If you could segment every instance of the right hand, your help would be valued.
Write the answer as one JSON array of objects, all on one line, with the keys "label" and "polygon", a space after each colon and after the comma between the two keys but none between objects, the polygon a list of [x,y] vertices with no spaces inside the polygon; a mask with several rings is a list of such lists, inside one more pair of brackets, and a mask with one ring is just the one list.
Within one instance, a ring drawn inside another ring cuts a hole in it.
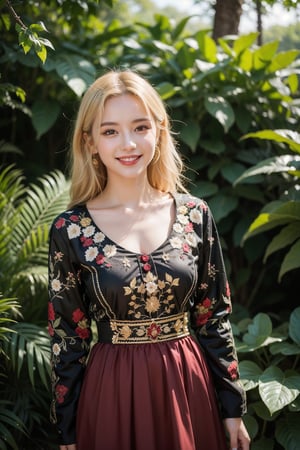
[{"label": "right hand", "polygon": [[61,450],[76,450],[76,444],[71,444],[67,445],[62,445],[58,448]]}]

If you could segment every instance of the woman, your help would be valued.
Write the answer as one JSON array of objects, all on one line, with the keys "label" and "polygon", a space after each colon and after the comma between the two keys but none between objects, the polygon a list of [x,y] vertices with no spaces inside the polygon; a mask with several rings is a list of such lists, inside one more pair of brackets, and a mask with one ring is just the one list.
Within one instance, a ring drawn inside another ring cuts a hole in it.
[{"label": "woman", "polygon": [[[158,94],[147,81],[131,71],[111,71],[96,80],[85,93],[80,106],[73,134],[71,200],[68,210],[55,219],[51,230],[49,268],[49,330],[52,341],[53,393],[52,421],[56,423],[61,437],[61,450],[202,450],[249,449],[249,438],[241,418],[245,411],[245,394],[238,380],[238,365],[228,316],[231,310],[230,294],[217,232],[210,210],[205,202],[188,194],[183,187],[182,163],[174,144],[165,108]],[[92,319],[97,330],[93,347],[91,325]],[[227,444],[222,418],[229,437]]]}]

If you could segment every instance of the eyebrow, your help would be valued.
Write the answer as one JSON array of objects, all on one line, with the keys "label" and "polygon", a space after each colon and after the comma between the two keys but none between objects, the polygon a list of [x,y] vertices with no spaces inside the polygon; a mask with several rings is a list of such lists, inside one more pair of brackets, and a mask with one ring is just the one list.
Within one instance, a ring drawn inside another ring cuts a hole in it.
[{"label": "eyebrow", "polygon": [[[144,122],[146,121],[151,122],[151,119],[149,117],[146,117],[142,118],[138,118],[133,120],[132,123],[137,123]],[[100,127],[109,126],[115,126],[119,124],[116,122],[106,121],[108,122],[102,122],[100,125]]]}]

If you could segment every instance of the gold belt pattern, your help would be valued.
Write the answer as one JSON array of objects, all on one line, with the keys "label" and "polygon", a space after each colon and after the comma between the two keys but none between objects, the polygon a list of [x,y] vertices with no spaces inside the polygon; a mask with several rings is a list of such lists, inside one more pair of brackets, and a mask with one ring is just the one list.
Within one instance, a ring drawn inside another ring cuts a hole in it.
[{"label": "gold belt pattern", "polygon": [[176,339],[190,335],[188,324],[188,313],[185,312],[163,318],[140,320],[124,321],[126,320],[110,320],[110,326],[113,333],[112,342],[114,344],[126,344],[149,343],[156,343]]}]

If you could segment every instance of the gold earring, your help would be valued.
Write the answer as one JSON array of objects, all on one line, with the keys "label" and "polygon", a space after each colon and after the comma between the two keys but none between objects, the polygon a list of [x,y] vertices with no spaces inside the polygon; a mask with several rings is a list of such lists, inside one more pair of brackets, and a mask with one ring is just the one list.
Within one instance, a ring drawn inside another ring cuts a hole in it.
[{"label": "gold earring", "polygon": [[92,157],[92,164],[95,169],[98,169],[99,167],[99,158],[97,154],[93,154]]}]

